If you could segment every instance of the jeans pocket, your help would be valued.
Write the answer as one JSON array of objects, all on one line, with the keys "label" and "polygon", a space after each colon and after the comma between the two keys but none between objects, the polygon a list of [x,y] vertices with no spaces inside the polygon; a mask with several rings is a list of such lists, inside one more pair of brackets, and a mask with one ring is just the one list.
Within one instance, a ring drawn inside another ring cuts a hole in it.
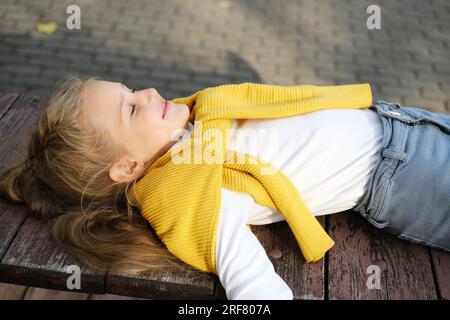
[{"label": "jeans pocket", "polygon": [[372,215],[371,215],[374,223],[377,223],[379,228],[383,227],[383,228],[389,225],[389,224],[388,220],[387,222],[384,216],[386,205],[389,200],[389,196],[391,192],[391,185],[392,187],[391,181],[391,177],[387,178],[386,178],[382,191],[379,196],[379,202],[378,200],[376,211],[375,209]]},{"label": "jeans pocket", "polygon": [[372,196],[367,206],[362,214],[365,219],[377,228],[382,229],[388,226],[389,222],[382,219],[383,213],[390,193],[391,183],[390,179],[383,174],[381,177],[377,177],[375,183],[372,188]]}]

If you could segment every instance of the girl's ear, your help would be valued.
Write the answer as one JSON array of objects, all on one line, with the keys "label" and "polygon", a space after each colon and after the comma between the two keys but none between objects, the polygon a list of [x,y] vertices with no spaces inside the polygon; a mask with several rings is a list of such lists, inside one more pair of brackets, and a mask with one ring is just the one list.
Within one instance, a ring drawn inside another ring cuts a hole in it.
[{"label": "girl's ear", "polygon": [[110,168],[109,173],[110,178],[114,181],[119,182],[127,182],[131,180],[136,177],[140,173],[141,167],[136,160],[132,160],[126,159],[122,159],[117,162]]}]

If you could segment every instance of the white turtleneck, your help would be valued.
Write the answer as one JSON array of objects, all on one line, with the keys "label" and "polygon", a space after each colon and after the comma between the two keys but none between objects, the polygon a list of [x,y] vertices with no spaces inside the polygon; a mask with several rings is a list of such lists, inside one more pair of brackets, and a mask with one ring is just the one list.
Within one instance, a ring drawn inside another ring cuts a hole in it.
[{"label": "white turtleneck", "polygon": [[[368,109],[328,109],[295,116],[272,119],[232,120],[232,132],[229,149],[257,156],[268,162],[288,176],[296,187],[311,212],[316,216],[346,211],[357,205],[368,187],[368,181],[378,162],[383,134],[382,123],[375,111]],[[216,262],[218,275],[229,299],[293,299],[292,291],[276,272],[264,249],[254,234],[247,228],[246,224],[258,225],[276,222],[284,220],[283,215],[275,210],[259,205],[250,194],[231,190],[221,187],[221,207],[216,248]],[[180,140],[169,149],[170,150],[187,137],[193,129],[193,123],[188,123],[188,129]]]}]

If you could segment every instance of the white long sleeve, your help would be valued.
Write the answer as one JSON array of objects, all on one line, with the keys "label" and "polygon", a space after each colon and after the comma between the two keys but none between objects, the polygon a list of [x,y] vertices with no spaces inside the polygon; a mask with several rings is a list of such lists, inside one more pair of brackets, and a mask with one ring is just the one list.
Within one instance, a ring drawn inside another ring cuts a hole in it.
[{"label": "white long sleeve", "polygon": [[220,218],[217,243],[217,251],[216,262],[218,275],[222,285],[225,289],[227,298],[231,300],[292,300],[293,296],[292,291],[284,281],[275,271],[264,249],[256,237],[245,224],[245,220],[250,208],[254,201],[250,195],[245,193],[235,192],[222,188],[222,201],[229,203],[235,203],[235,206],[227,206]]}]

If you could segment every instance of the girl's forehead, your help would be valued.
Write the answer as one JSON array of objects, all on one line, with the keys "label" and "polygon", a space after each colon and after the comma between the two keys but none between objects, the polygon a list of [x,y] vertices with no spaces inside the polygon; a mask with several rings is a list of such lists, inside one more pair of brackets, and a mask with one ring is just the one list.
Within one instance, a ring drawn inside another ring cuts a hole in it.
[{"label": "girl's forehead", "polygon": [[117,90],[119,84],[108,81],[99,81],[95,80],[95,82],[88,84],[85,88],[82,103],[83,114],[95,122],[100,123],[110,123],[115,125],[115,119],[111,113],[112,107],[119,103],[118,98],[120,94]]},{"label": "girl's forehead", "polygon": [[111,100],[115,98],[117,94],[115,93],[119,87],[119,83],[107,81],[95,80],[87,84],[83,91],[84,101],[88,104],[104,103],[108,100]]},{"label": "girl's forehead", "polygon": [[88,81],[87,88],[93,89],[91,88],[103,88],[114,87],[116,84],[116,82],[107,81],[103,80],[93,80],[89,82]]}]

